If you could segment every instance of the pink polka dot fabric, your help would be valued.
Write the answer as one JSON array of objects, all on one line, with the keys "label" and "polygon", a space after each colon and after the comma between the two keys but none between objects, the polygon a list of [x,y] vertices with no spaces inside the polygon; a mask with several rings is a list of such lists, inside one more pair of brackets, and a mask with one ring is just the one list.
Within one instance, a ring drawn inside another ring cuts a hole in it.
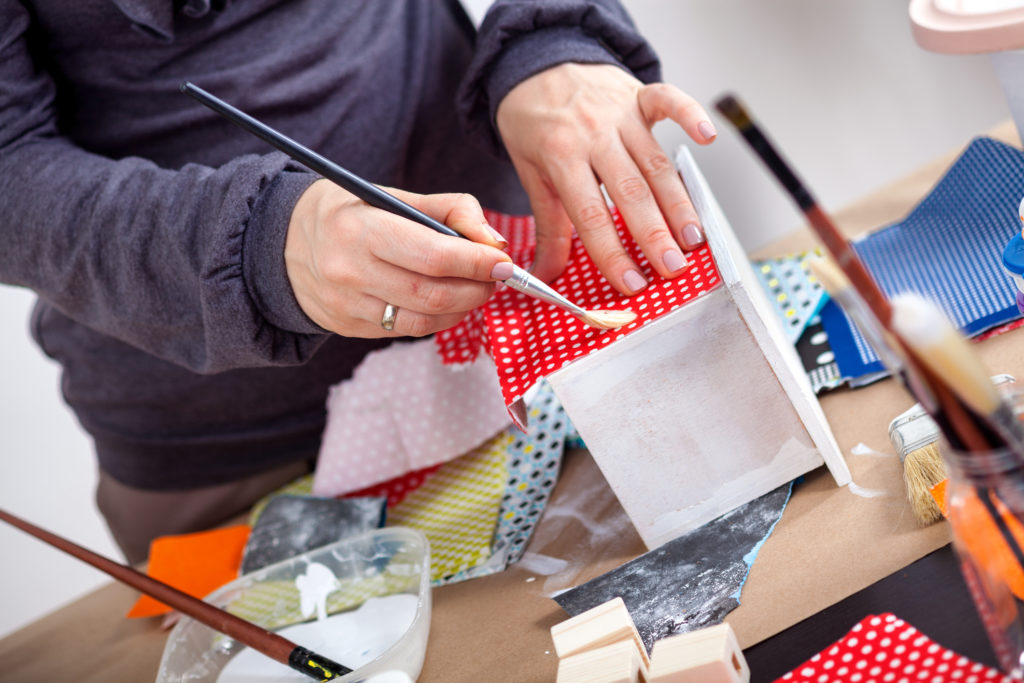
[{"label": "pink polka dot fabric", "polygon": [[397,343],[367,355],[350,379],[331,387],[327,401],[327,421],[322,437],[312,491],[315,496],[340,496],[418,470],[454,459],[472,450],[509,426],[510,422],[491,358],[483,357],[468,365],[456,367],[443,364],[431,339]]},{"label": "pink polka dot fabric", "polygon": [[[611,344],[648,323],[715,289],[722,282],[707,244],[686,255],[692,265],[673,281],[662,278],[650,265],[628,232],[617,210],[613,214],[621,240],[650,283],[640,294],[630,297],[618,294],[599,272],[578,238],[574,238],[569,264],[564,273],[550,286],[586,310],[629,309],[638,315],[637,320],[617,330],[597,330],[559,308],[502,286],[486,304],[473,312],[458,325],[436,336],[439,351],[446,364],[470,363],[483,349],[494,359],[505,403],[515,419],[513,407],[537,381],[574,361]],[[517,264],[527,268],[534,256],[533,219],[527,216],[511,216],[487,211],[488,222],[510,241],[509,254]]]},{"label": "pink polka dot fabric", "polygon": [[957,683],[1010,682],[1010,678],[991,668],[975,662],[942,647],[893,614],[871,615],[853,627],[844,638],[776,681],[776,683]]}]

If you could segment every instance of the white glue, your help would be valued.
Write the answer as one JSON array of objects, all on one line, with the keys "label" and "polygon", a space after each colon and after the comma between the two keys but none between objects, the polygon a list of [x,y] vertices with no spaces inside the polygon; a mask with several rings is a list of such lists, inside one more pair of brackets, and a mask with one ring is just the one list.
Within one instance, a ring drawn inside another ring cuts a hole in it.
[{"label": "white glue", "polygon": [[[337,579],[326,566],[312,562],[304,576],[297,577],[302,612],[308,616],[315,610],[319,620],[286,627],[276,632],[281,636],[316,653],[354,670],[373,660],[399,641],[410,627],[417,612],[418,597],[410,594],[399,594],[369,599],[357,609],[327,617],[325,607],[327,596],[337,588]],[[217,683],[244,683],[308,681],[306,676],[250,648],[244,648],[226,664],[217,679]],[[382,672],[381,683],[403,681],[404,672]]]},{"label": "white glue", "polygon": [[321,563],[309,563],[305,574],[296,577],[295,582],[300,594],[300,609],[303,617],[310,617],[315,609],[318,620],[326,620],[326,600],[329,594],[335,591],[339,585],[337,579],[330,569]]}]

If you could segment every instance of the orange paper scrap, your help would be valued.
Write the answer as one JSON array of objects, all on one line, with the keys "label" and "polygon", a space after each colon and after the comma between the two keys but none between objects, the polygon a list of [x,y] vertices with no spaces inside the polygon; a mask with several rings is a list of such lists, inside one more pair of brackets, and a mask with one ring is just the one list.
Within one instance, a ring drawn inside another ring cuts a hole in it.
[{"label": "orange paper scrap", "polygon": [[[148,571],[148,575],[193,596],[201,599],[216,589],[238,577],[244,549],[251,530],[246,524],[214,530],[182,535],[160,537],[151,542]],[[170,612],[171,608],[151,597],[143,594],[127,614],[128,618],[156,616]]]}]

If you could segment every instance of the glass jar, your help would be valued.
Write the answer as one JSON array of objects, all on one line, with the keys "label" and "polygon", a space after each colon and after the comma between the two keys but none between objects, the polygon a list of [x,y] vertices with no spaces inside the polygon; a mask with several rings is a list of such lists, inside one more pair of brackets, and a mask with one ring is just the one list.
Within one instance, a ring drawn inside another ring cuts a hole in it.
[{"label": "glass jar", "polygon": [[942,450],[948,473],[946,496],[946,514],[952,530],[954,547],[960,560],[962,572],[1001,669],[1014,680],[1024,680],[1024,460],[1019,453],[1009,450],[962,453],[946,447]]}]

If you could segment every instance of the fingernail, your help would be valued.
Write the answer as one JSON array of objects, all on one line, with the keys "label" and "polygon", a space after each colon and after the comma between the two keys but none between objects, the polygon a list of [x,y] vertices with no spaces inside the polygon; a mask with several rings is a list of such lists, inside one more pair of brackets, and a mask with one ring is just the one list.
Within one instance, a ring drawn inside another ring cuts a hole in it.
[{"label": "fingernail", "polygon": [[637,292],[646,287],[648,283],[641,273],[635,270],[627,270],[623,277],[624,285],[632,292]]},{"label": "fingernail", "polygon": [[710,121],[704,120],[697,125],[698,132],[707,140],[711,140],[715,138],[717,134],[717,132],[714,126]]},{"label": "fingernail", "polygon": [[682,230],[682,240],[687,248],[692,249],[697,247],[705,241],[704,235],[700,227],[694,223],[689,223]]},{"label": "fingernail", "polygon": [[486,222],[483,223],[486,228],[499,243],[507,245],[508,243],[505,237],[490,225]]},{"label": "fingernail", "polygon": [[492,269],[491,278],[495,280],[499,280],[503,281],[511,277],[514,273],[514,266],[512,262],[503,261],[496,264]]},{"label": "fingernail", "polygon": [[683,255],[677,250],[673,249],[669,249],[663,253],[663,264],[668,271],[673,273],[683,269],[687,265],[687,261]]}]

